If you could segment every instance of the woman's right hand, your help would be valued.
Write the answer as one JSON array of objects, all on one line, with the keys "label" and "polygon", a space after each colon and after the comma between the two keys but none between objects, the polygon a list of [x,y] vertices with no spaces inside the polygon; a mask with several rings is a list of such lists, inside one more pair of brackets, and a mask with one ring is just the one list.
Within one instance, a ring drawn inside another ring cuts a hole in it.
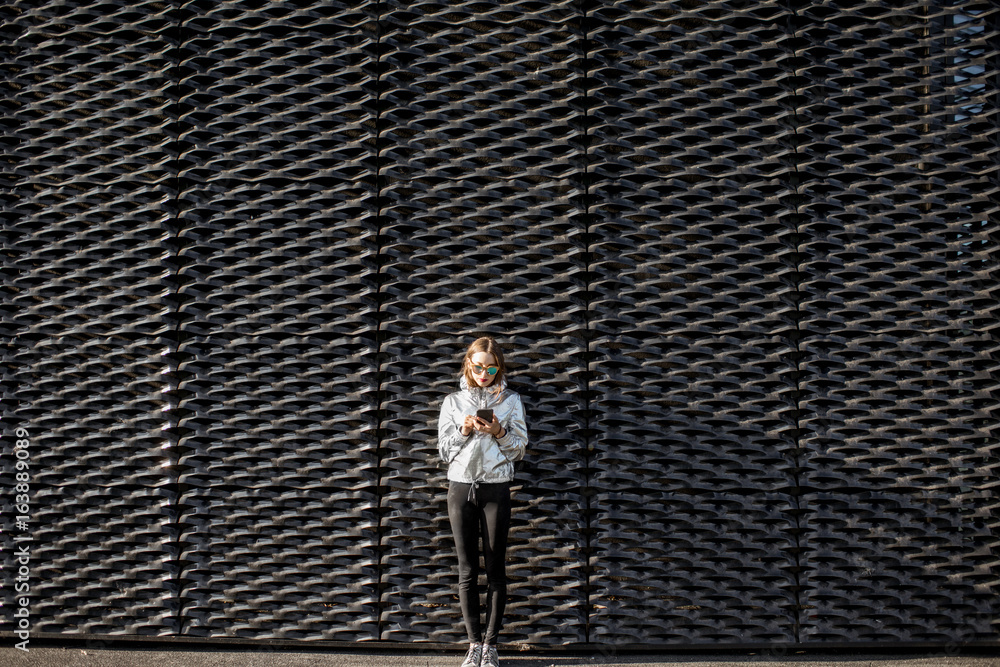
[{"label": "woman's right hand", "polygon": [[477,417],[473,415],[467,415],[464,417],[463,424],[460,430],[463,436],[469,436],[473,430],[477,430]]},{"label": "woman's right hand", "polygon": [[[486,432],[490,432],[491,425],[478,417],[474,415],[466,415],[464,418],[463,424],[460,430],[463,436],[469,436],[473,431]],[[496,418],[494,415],[494,422],[496,422]]]}]

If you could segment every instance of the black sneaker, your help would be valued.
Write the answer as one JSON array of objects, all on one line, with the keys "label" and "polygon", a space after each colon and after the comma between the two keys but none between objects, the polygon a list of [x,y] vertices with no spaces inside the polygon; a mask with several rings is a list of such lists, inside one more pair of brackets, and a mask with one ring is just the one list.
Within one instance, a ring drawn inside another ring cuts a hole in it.
[{"label": "black sneaker", "polygon": [[497,649],[491,645],[484,645],[482,648],[482,656],[481,667],[500,667]]},{"label": "black sneaker", "polygon": [[471,644],[465,659],[461,665],[461,667],[480,667],[482,659],[483,649],[482,644]]}]

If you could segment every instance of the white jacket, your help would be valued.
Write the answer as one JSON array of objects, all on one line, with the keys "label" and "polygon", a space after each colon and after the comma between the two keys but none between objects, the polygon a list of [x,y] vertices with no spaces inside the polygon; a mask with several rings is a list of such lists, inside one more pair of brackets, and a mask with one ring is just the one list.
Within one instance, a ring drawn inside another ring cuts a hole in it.
[{"label": "white jacket", "polygon": [[[508,482],[513,479],[514,463],[523,457],[528,441],[522,401],[518,393],[507,389],[506,382],[502,382],[499,395],[493,392],[494,387],[470,387],[463,375],[460,385],[462,390],[449,394],[444,400],[438,421],[438,436],[439,454],[444,461],[449,464],[447,478],[452,481],[465,483],[480,482],[489,483]],[[497,438],[489,434],[474,431],[468,436],[462,436],[461,429],[465,415],[475,415],[478,409],[491,409],[505,430],[504,438]]]}]

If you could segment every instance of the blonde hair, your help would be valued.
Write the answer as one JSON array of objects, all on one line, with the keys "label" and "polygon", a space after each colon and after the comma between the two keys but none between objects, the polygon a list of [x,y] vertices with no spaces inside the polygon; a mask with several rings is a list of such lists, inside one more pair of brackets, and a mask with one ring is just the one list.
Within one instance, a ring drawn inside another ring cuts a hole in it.
[{"label": "blonde hair", "polygon": [[485,336],[477,339],[469,346],[463,359],[463,374],[469,387],[476,387],[478,384],[471,372],[471,358],[475,353],[485,352],[493,355],[499,370],[493,378],[492,384],[486,387],[496,393],[500,393],[502,381],[506,373],[506,368],[502,350],[497,342],[491,336]]}]

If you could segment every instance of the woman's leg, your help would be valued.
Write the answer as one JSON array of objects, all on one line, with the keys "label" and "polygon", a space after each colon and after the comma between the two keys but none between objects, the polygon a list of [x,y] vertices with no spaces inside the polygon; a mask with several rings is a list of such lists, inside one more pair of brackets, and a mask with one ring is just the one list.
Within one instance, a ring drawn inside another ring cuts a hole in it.
[{"label": "woman's leg", "polygon": [[482,485],[479,493],[481,513],[485,568],[488,580],[485,643],[495,646],[502,627],[502,622],[507,596],[507,584],[505,558],[511,513],[510,483]]},{"label": "woman's leg", "polygon": [[479,566],[479,511],[475,504],[468,502],[469,485],[450,481],[447,501],[451,527],[455,543],[458,562],[458,589],[460,604],[470,643],[479,643],[483,641],[480,616],[480,599],[478,586]]}]

